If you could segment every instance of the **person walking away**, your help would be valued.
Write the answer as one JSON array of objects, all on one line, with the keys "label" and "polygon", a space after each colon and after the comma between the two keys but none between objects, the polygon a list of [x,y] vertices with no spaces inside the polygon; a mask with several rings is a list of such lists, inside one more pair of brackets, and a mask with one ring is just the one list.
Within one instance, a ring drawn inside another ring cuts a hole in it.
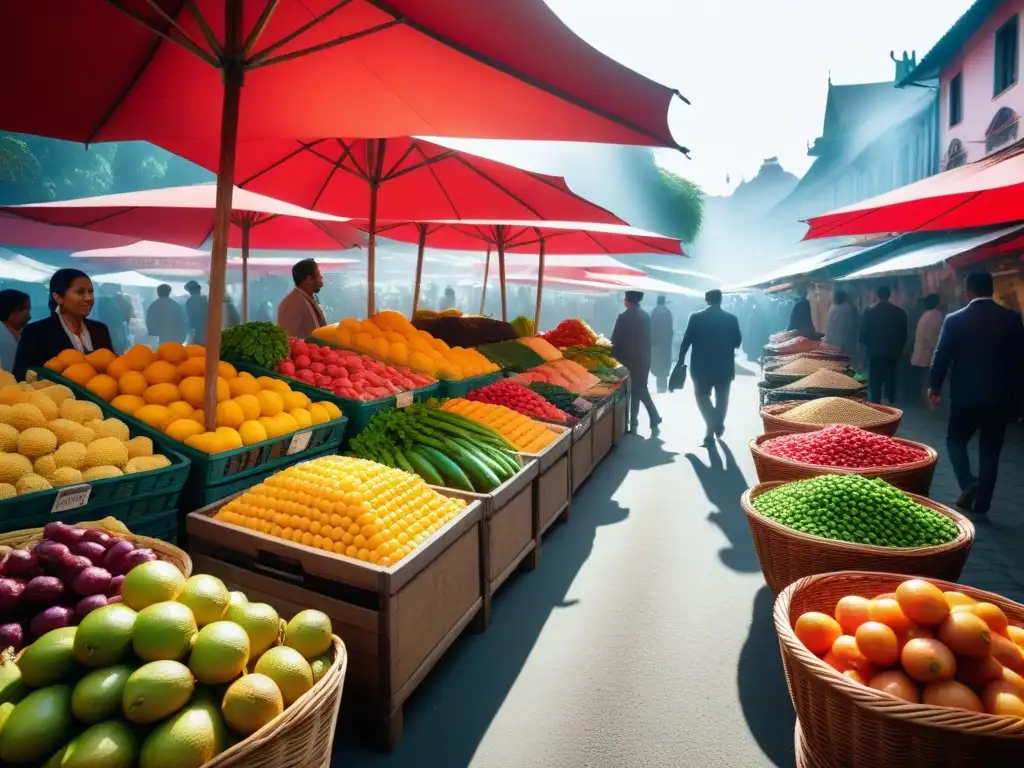
[{"label": "person walking away", "polygon": [[[947,431],[947,449],[961,492],[956,505],[980,515],[988,514],[990,508],[1007,424],[1015,414],[1024,362],[1024,324],[1019,313],[1000,306],[993,299],[993,280],[988,273],[972,273],[966,279],[967,306],[948,315],[943,322],[929,373],[928,402],[934,408],[940,404],[942,387],[948,372],[950,379],[950,410]],[[979,432],[979,473],[973,476],[967,447],[975,432]]]},{"label": "person walking away", "polygon": [[169,284],[163,284],[157,287],[158,298],[151,304],[146,313],[146,325],[148,334],[157,338],[160,345],[166,342],[184,343],[187,335],[187,320],[184,311],[179,303],[170,297],[172,289]]},{"label": "person walking away", "polygon": [[883,284],[875,291],[878,301],[866,310],[862,319],[859,341],[866,347],[868,362],[868,395],[871,402],[880,404],[884,395],[891,405],[895,402],[899,361],[907,341],[908,331],[908,321],[906,311],[890,302],[891,290]]},{"label": "person walking away", "polygon": [[640,307],[644,293],[637,291],[626,291],[625,296],[625,310],[617,316],[612,336],[613,356],[629,370],[631,386],[630,417],[627,431],[636,432],[640,404],[643,403],[648,415],[651,428],[655,430],[662,421],[649,391],[649,380],[651,364],[651,319]]},{"label": "person walking away", "polygon": [[209,310],[208,298],[202,295],[200,285],[195,281],[189,281],[184,287],[189,296],[185,304],[185,309],[188,325],[188,329],[192,344],[205,345]]},{"label": "person walking away", "polygon": [[683,365],[688,351],[692,348],[689,370],[693,382],[695,398],[706,426],[704,445],[710,448],[716,437],[721,438],[724,433],[731,384],[735,377],[735,351],[742,345],[742,337],[737,317],[721,309],[722,291],[715,289],[704,294],[707,307],[690,315],[680,348],[676,365]]},{"label": "person walking away", "polygon": [[807,297],[808,294],[806,286],[801,286],[796,289],[797,296],[797,300],[792,307],[787,328],[788,331],[797,331],[803,336],[810,336],[815,334],[816,330],[813,321],[810,303]]},{"label": "person walking away", "polygon": [[657,393],[668,392],[668,376],[670,371],[673,342],[673,315],[666,305],[666,297],[662,295],[657,298],[657,304],[650,316],[651,322],[651,369],[656,379]]},{"label": "person walking away", "polygon": [[940,295],[932,293],[924,298],[924,312],[917,322],[911,361],[911,381],[912,389],[915,399],[920,398],[927,388],[928,373],[938,342],[939,336],[943,322],[943,315],[939,309]]},{"label": "person walking away", "polygon": [[825,339],[826,343],[839,349],[841,353],[850,356],[851,360],[856,356],[858,340],[858,314],[845,291],[837,290],[834,295],[834,303],[829,311]]},{"label": "person walking away", "polygon": [[0,291],[0,342],[0,369],[11,373],[14,363],[18,344],[23,328],[29,323],[31,312],[31,300],[28,294],[13,288]]},{"label": "person walking away", "polygon": [[326,318],[317,298],[317,294],[323,287],[324,281],[319,268],[314,259],[306,259],[293,264],[292,275],[295,288],[283,298],[279,305],[277,315],[277,324],[285,330],[289,336],[305,340],[317,329],[326,325]]}]

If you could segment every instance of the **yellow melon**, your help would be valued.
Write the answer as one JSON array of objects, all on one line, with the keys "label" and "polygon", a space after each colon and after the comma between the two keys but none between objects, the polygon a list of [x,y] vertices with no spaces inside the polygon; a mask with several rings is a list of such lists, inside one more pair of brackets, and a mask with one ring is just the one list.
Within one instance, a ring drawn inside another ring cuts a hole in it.
[{"label": "yellow melon", "polygon": [[47,420],[37,406],[27,403],[19,403],[12,406],[10,411],[7,416],[5,421],[20,432],[33,427],[46,427]]},{"label": "yellow melon", "polygon": [[19,435],[18,430],[5,422],[0,425],[0,452],[16,452],[17,446]]},{"label": "yellow melon", "polygon": [[27,457],[12,453],[0,454],[0,482],[15,484],[23,477],[33,472],[33,466],[31,461]]},{"label": "yellow melon", "polygon": [[96,419],[103,419],[103,413],[99,406],[92,402],[81,400],[69,400],[62,402],[59,408],[60,417],[71,420],[83,425],[87,422]]},{"label": "yellow melon", "polygon": [[160,455],[155,456],[141,457],[130,459],[124,469],[125,474],[157,470],[169,466],[171,462],[167,457]]},{"label": "yellow melon", "polygon": [[33,469],[34,473],[43,477],[49,480],[57,467],[55,461],[54,454],[48,454],[37,458],[33,463]]},{"label": "yellow melon", "polygon": [[139,436],[129,440],[125,445],[130,459],[139,457],[152,456],[154,450],[152,441],[149,437],[143,436]]},{"label": "yellow melon", "polygon": [[37,492],[51,490],[53,487],[49,481],[42,477],[33,473],[23,475],[15,484],[18,495],[24,495]]},{"label": "yellow melon", "polygon": [[0,483],[0,499],[6,499],[15,497],[17,493],[15,486],[9,483]]},{"label": "yellow melon", "polygon": [[103,465],[105,466],[98,466],[87,469],[82,472],[82,480],[85,482],[93,482],[99,480],[111,478],[120,477],[124,474],[120,468],[113,466]]},{"label": "yellow melon", "polygon": [[39,394],[44,396],[53,402],[58,408],[66,399],[74,399],[74,394],[71,389],[66,386],[52,383],[50,385],[39,390]]},{"label": "yellow melon", "polygon": [[52,400],[44,394],[45,390],[42,390],[31,393],[29,403],[37,407],[47,421],[58,418],[59,416],[59,406]]},{"label": "yellow melon", "polygon": [[68,442],[61,445],[53,455],[54,461],[57,468],[66,467],[76,469],[80,469],[84,466],[88,450],[85,444],[78,442]]},{"label": "yellow melon", "polygon": [[109,418],[101,421],[96,419],[85,425],[93,430],[97,438],[104,437],[113,437],[122,442],[127,442],[130,438],[130,433],[128,425],[116,418]]},{"label": "yellow melon", "polygon": [[128,459],[127,449],[121,441],[112,437],[102,437],[94,440],[87,447],[87,453],[84,465],[85,469],[100,466],[114,466],[121,468],[127,463]]},{"label": "yellow melon", "polygon": [[7,386],[0,390],[0,404],[11,405],[22,403],[28,403],[32,395],[17,386]]},{"label": "yellow melon", "polygon": [[60,486],[74,485],[83,482],[83,477],[81,472],[77,469],[69,467],[58,467],[47,478],[55,487]]},{"label": "yellow melon", "polygon": [[18,441],[18,454],[34,459],[54,452],[58,446],[57,437],[48,428],[32,427],[21,432]]}]

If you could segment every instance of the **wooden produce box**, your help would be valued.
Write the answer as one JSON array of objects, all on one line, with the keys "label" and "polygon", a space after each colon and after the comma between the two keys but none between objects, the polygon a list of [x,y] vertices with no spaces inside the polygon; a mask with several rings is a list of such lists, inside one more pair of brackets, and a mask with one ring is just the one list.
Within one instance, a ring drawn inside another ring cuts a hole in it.
[{"label": "wooden produce box", "polygon": [[471,493],[443,487],[431,486],[435,490],[445,495],[462,498],[479,504],[481,508],[479,547],[480,579],[483,599],[482,607],[477,620],[477,631],[484,631],[491,623],[493,595],[523,562],[528,570],[533,570],[537,563],[534,556],[537,551],[538,525],[534,482],[538,474],[538,462],[528,459],[520,472],[488,494]]},{"label": "wooden produce box", "polygon": [[535,493],[535,503],[538,519],[537,547],[541,546],[539,538],[556,522],[561,519],[568,521],[570,515],[572,491],[570,449],[571,443],[571,428],[557,425],[549,425],[548,429],[559,434],[558,438],[537,454],[519,454],[526,460],[535,460],[538,465],[538,475],[534,481]]},{"label": "wooden produce box", "polygon": [[211,519],[226,499],[187,516],[189,548],[196,572],[218,575],[231,589],[244,590],[251,602],[269,602],[285,619],[306,608],[316,608],[331,617],[335,634],[342,638],[350,654],[345,699],[358,716],[366,720],[379,748],[391,752],[401,743],[403,732],[403,704],[482,607],[479,542],[483,504],[472,503],[422,547],[396,565],[383,568]]},{"label": "wooden produce box", "polygon": [[593,414],[593,410],[573,427],[572,432],[570,455],[572,482],[572,487],[574,494],[591,473],[593,468],[593,446],[591,430]]},{"label": "wooden produce box", "polygon": [[613,445],[617,445],[621,440],[627,431],[630,394],[630,379],[627,377],[620,386],[615,396],[613,410]]},{"label": "wooden produce box", "polygon": [[611,449],[614,443],[614,396],[607,399],[595,407],[592,412],[593,424],[591,429],[592,435],[592,462],[595,467],[607,454]]}]

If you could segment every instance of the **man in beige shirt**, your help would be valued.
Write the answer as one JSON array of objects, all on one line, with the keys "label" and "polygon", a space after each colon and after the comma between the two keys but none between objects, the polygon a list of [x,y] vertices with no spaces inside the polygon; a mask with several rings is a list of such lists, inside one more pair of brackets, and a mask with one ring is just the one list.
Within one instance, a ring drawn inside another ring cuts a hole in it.
[{"label": "man in beige shirt", "polygon": [[292,275],[295,287],[279,304],[277,315],[277,324],[287,332],[289,336],[304,339],[310,336],[314,330],[327,324],[323,311],[315,295],[323,288],[323,277],[314,259],[306,259],[293,264]]}]

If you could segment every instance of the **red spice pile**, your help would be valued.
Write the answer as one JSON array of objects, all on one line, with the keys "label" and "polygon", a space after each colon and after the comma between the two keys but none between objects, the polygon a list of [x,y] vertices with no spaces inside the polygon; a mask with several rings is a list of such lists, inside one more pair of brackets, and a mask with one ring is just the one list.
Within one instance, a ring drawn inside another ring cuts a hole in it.
[{"label": "red spice pile", "polygon": [[926,458],[928,454],[923,449],[903,444],[889,437],[873,433],[848,425],[833,425],[814,432],[785,435],[765,442],[760,447],[770,455],[812,465],[850,468],[893,467],[916,462]]}]

